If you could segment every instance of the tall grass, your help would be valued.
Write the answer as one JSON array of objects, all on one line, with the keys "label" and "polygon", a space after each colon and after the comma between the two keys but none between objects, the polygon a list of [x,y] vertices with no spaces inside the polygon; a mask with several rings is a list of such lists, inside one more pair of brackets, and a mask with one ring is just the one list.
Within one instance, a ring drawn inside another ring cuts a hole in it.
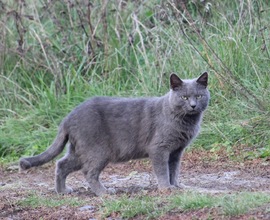
[{"label": "tall grass", "polygon": [[269,20],[270,6],[267,1],[258,0],[250,1],[126,1],[39,1],[1,1],[0,10],[1,31],[0,36],[0,128],[0,156],[16,158],[24,154],[35,154],[44,150],[51,142],[61,119],[75,106],[86,98],[99,95],[118,96],[142,96],[163,95],[168,89],[168,77],[171,72],[176,72],[183,78],[196,77],[203,71],[208,70],[210,74],[211,105],[205,117],[201,135],[193,145],[209,148],[217,146],[232,147],[239,144],[259,148],[264,156],[269,156],[270,143],[269,139],[270,133],[269,129],[270,93],[269,86],[270,78],[268,70],[270,57],[269,48]]}]

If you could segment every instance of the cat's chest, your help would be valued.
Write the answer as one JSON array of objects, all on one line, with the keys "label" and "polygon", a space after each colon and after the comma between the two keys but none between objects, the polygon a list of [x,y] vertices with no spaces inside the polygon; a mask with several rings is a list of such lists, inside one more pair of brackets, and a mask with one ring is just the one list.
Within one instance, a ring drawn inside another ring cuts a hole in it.
[{"label": "cat's chest", "polygon": [[163,126],[160,126],[160,129],[158,129],[156,137],[157,138],[157,142],[165,145],[180,146],[186,147],[197,135],[199,131],[199,124],[191,124],[189,125],[180,123],[172,122],[168,123],[164,123]]},{"label": "cat's chest", "polygon": [[171,127],[172,128],[168,129],[169,131],[169,136],[170,136],[175,139],[181,142],[187,142],[187,143],[191,141],[197,134],[199,130],[199,126],[197,125],[188,125],[190,126],[181,125],[179,126]]}]

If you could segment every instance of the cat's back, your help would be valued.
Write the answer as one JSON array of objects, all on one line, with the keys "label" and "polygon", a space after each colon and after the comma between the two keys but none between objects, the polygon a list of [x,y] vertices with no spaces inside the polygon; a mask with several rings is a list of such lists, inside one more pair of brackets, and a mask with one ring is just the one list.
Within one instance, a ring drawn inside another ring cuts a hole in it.
[{"label": "cat's back", "polygon": [[160,101],[160,97],[139,98],[111,97],[101,96],[99,97],[94,97],[87,100],[82,103],[73,109],[70,114],[68,114],[64,121],[72,123],[81,123],[89,121],[98,120],[115,120],[126,119],[124,120],[130,119],[139,120],[144,114],[148,115],[154,112],[154,110]]},{"label": "cat's back", "polygon": [[128,111],[136,111],[144,109],[147,106],[152,104],[156,98],[135,98],[117,97],[113,97],[101,96],[99,97],[94,97],[85,101],[73,110],[75,112],[93,111],[98,112],[104,112],[108,111],[112,114],[115,112],[119,112],[124,113]]}]

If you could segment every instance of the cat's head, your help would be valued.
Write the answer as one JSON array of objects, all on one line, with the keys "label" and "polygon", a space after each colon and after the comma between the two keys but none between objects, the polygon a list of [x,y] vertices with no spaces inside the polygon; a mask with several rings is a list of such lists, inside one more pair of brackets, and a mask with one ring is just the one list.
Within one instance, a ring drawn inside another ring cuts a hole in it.
[{"label": "cat's head", "polygon": [[170,105],[173,109],[179,113],[190,115],[197,114],[203,112],[207,108],[210,98],[210,94],[207,88],[208,82],[208,73],[204,72],[202,75],[197,78],[193,79],[182,80],[175,74],[171,74],[170,79],[170,87],[171,89],[169,94],[170,98]]}]

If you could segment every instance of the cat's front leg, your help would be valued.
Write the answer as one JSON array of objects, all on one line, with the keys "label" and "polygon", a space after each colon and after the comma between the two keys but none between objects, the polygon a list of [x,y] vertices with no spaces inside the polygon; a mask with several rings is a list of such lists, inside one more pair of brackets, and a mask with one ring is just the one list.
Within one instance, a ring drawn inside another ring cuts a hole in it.
[{"label": "cat's front leg", "polygon": [[183,150],[183,148],[181,148],[176,150],[171,153],[170,152],[169,159],[169,168],[170,184],[174,186],[179,187],[179,177],[180,165],[180,161]]},{"label": "cat's front leg", "polygon": [[150,156],[155,174],[157,178],[158,184],[158,188],[160,189],[164,189],[171,188],[169,173],[169,167],[168,163],[169,159],[169,152],[160,150],[157,150],[157,152],[152,153]]}]

